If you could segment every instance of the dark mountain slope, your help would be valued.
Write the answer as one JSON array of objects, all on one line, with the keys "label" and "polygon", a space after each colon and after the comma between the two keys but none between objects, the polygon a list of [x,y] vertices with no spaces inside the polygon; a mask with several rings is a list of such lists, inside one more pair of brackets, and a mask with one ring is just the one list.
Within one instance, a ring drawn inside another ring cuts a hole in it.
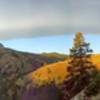
[{"label": "dark mountain slope", "polygon": [[15,73],[17,69],[21,69],[22,71],[22,73],[28,73],[32,71],[37,69],[39,67],[45,64],[47,64],[59,61],[60,60],[64,60],[65,58],[58,59],[60,58],[47,56],[40,54],[35,54],[23,52],[21,52],[7,48],[6,48],[2,45],[0,45],[0,73],[7,73],[7,74],[11,73]]},{"label": "dark mountain slope", "polygon": [[53,84],[48,84],[50,85],[46,85],[41,87],[37,87],[33,86],[29,88],[29,90],[24,91],[23,96],[22,94],[22,99],[20,100],[61,100],[61,94],[59,89]]},{"label": "dark mountain slope", "polygon": [[22,92],[21,92],[27,81],[26,77],[28,73],[29,73],[37,69],[45,64],[53,63],[59,61],[59,60],[63,60],[65,59],[60,59],[56,57],[53,57],[45,56],[41,54],[35,54],[23,52],[18,51],[7,48],[5,48],[1,43],[0,45],[0,100],[20,100],[20,96]]}]

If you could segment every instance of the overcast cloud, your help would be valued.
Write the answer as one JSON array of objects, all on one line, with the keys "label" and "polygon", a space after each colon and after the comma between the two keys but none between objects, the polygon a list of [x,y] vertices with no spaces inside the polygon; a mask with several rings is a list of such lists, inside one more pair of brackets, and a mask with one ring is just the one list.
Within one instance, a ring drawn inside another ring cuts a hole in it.
[{"label": "overcast cloud", "polygon": [[0,0],[0,39],[20,38],[29,37],[43,36],[48,35],[67,34],[74,32],[81,31],[87,33],[100,33],[100,0]]}]

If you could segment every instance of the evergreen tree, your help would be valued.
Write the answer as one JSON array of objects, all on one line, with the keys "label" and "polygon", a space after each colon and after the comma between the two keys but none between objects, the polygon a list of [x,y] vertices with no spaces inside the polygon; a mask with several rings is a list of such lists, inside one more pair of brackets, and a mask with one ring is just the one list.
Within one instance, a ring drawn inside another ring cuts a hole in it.
[{"label": "evergreen tree", "polygon": [[81,32],[78,32],[78,34],[77,32],[74,40],[74,44],[72,48],[71,50],[70,48],[70,60],[69,58],[70,62],[69,60],[69,65],[67,70],[72,74],[70,75],[74,75],[81,74],[87,71],[88,70],[85,70],[93,67],[93,65],[90,60],[92,49],[89,48],[90,44],[85,42],[85,40]]},{"label": "evergreen tree", "polygon": [[69,62],[69,66],[67,67],[67,71],[68,70],[70,74],[69,77],[68,76],[64,82],[63,87],[62,85],[63,91],[63,100],[69,100],[83,89],[84,89],[84,88],[89,82],[89,80],[91,76],[92,75],[95,68],[93,64],[91,63],[90,59],[92,50],[89,47],[90,44],[85,42],[85,40],[81,32],[78,32],[78,34],[77,32],[74,40],[74,44],[72,48],[71,50],[70,48]]}]

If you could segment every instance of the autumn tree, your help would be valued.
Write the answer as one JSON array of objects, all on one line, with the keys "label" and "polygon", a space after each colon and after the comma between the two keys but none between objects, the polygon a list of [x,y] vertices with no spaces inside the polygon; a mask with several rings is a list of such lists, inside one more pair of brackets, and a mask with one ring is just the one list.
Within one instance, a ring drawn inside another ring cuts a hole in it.
[{"label": "autumn tree", "polygon": [[70,74],[66,79],[63,85],[63,100],[69,100],[83,89],[89,82],[90,76],[92,76],[94,69],[95,69],[94,66],[90,60],[91,56],[92,49],[89,48],[90,44],[85,42],[85,40],[81,32],[76,33],[76,37],[75,35],[73,46],[70,50],[69,60],[69,64],[67,68],[67,70],[68,70]]},{"label": "autumn tree", "polygon": [[69,60],[69,65],[67,70],[72,74],[70,75],[81,74],[85,72],[89,70],[86,69],[92,68],[94,66],[90,60],[92,51],[93,50],[89,48],[90,44],[85,42],[85,40],[81,32],[78,32],[75,37],[74,41],[74,45],[73,46],[71,50],[70,48],[70,60],[69,58],[70,62]]}]

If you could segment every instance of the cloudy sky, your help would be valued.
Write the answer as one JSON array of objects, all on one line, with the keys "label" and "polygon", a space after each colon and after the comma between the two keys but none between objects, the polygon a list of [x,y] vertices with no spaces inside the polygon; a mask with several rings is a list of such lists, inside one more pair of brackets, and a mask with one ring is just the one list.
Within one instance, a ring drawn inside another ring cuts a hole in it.
[{"label": "cloudy sky", "polygon": [[100,24],[100,1],[98,0],[0,0],[0,36],[1,40],[2,38],[6,39],[7,38],[22,37],[26,37],[39,36],[46,35],[63,34],[67,34],[73,32],[81,31],[86,33],[87,32],[96,33],[100,33],[99,22]]},{"label": "cloudy sky", "polygon": [[[64,37],[66,36],[66,40],[68,40],[67,36],[78,31],[79,31],[83,32],[87,34],[88,33],[95,35],[99,34],[100,32],[100,0],[0,0],[0,40],[3,41],[5,40],[6,41],[10,39],[14,39],[31,38],[31,39],[36,38],[38,39],[41,36],[50,36],[50,37],[54,36],[54,37],[58,35]],[[32,41],[28,39],[27,41]],[[25,42],[26,40],[26,39],[23,41]],[[15,44],[13,45],[16,45],[16,41]],[[9,42],[10,41],[6,42],[9,43]],[[11,41],[14,42],[13,40]]]},{"label": "cloudy sky", "polygon": [[[30,38],[24,38],[16,39],[4,40],[0,41],[0,42],[4,44],[5,47],[8,47],[16,50],[25,51],[33,53],[51,52],[55,52],[69,54],[69,49],[72,47],[73,43],[74,33],[69,35],[65,34],[67,35],[63,35],[47,36],[42,37]],[[90,34],[89,33],[84,35],[86,42],[89,42],[91,44],[90,47],[91,48],[93,49],[94,53],[100,53],[100,45],[99,47],[100,39],[100,35]]]}]

